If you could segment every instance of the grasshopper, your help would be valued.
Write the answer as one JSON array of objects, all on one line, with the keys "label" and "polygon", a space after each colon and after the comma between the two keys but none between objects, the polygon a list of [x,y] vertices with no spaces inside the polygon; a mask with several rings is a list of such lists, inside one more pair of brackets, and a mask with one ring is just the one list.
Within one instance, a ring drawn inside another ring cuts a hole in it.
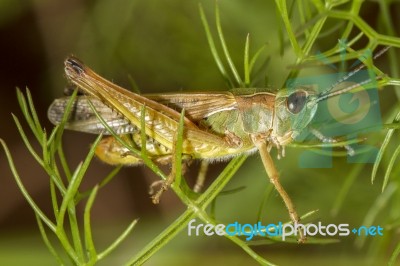
[{"label": "grasshopper", "polygon": [[[159,94],[140,95],[129,91],[101,77],[75,57],[70,57],[65,60],[65,71],[67,79],[86,94],[75,99],[72,113],[66,123],[65,128],[73,130],[97,134],[110,134],[102,122],[100,122],[91,106],[95,107],[96,111],[117,134],[129,139],[134,146],[141,148],[142,144],[141,130],[146,136],[145,148],[150,159],[158,163],[168,163],[172,162],[176,133],[179,129],[180,111],[184,110],[182,154],[189,158],[210,161],[221,161],[243,154],[251,154],[258,151],[270,180],[283,200],[293,222],[298,223],[300,219],[291,200],[279,180],[279,174],[269,153],[272,147],[276,147],[280,155],[284,156],[284,147],[290,143],[309,125],[317,110],[318,102],[347,92],[371,80],[332,92],[334,86],[318,94],[312,87],[300,87],[293,89],[282,89],[275,93],[269,92],[258,92],[254,89],[222,92]],[[143,163],[142,159],[132,153],[111,135],[103,139],[96,149],[96,154],[100,159],[109,164],[137,165]],[[53,124],[59,124],[66,108],[69,97],[54,100],[48,111],[48,117]],[[337,85],[349,77],[345,77],[333,85]],[[304,241],[303,235],[299,241]],[[144,118],[144,128],[142,123]]]}]

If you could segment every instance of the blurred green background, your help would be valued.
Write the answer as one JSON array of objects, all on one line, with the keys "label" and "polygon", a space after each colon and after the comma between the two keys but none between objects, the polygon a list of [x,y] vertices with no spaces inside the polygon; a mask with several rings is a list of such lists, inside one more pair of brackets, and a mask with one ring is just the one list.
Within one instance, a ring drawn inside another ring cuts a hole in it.
[{"label": "blurred green background", "polygon": [[[48,178],[29,155],[18,134],[10,113],[22,118],[16,99],[15,87],[30,89],[42,122],[50,132],[51,126],[46,117],[47,108],[55,97],[62,97],[64,87],[67,83],[63,75],[63,61],[69,55],[74,54],[103,76],[124,87],[130,87],[129,75],[135,80],[142,92],[155,92],[201,90],[224,90],[228,89],[211,56],[198,11],[198,2],[202,3],[214,33],[214,1],[171,0],[167,1],[147,0],[88,0],[84,1],[0,0],[0,46],[1,54],[0,85],[2,92],[0,99],[0,136],[8,143],[23,181],[37,203],[50,215],[51,209]],[[370,180],[371,165],[346,164],[346,158],[334,158],[332,169],[300,169],[297,164],[301,150],[289,148],[285,158],[277,162],[282,178],[282,182],[295,203],[300,214],[319,209],[312,221],[328,223],[347,223],[359,227],[380,193],[382,177],[372,186]],[[126,242],[100,265],[119,265],[131,257],[182,213],[185,207],[169,190],[163,196],[160,205],[153,205],[147,191],[149,186],[157,178],[143,167],[123,169],[117,178],[99,192],[93,210],[94,239],[100,248],[113,240],[132,219],[140,218],[138,225]],[[282,27],[273,1],[219,0],[219,5],[224,33],[232,57],[242,72],[243,51],[246,35],[250,34],[252,52],[266,43],[267,54],[272,54],[267,69],[266,83],[277,90],[281,87],[295,60],[288,46],[284,56],[280,55],[279,31]],[[33,213],[16,186],[3,153],[0,152],[0,265],[55,265],[55,261],[42,242]],[[268,260],[281,265],[308,265],[312,263],[323,265],[363,265],[367,262],[377,265],[387,260],[399,238],[395,225],[381,238],[368,238],[364,247],[355,247],[354,237],[342,238],[339,243],[324,245],[275,244],[256,247],[256,251]],[[249,256],[227,239],[220,237],[189,237],[183,232],[149,261],[148,265],[191,265],[228,263],[233,265],[256,264]],[[255,155],[247,161],[228,186],[230,189],[245,186],[244,190],[217,199],[217,219],[228,223],[236,221],[247,223],[256,223],[259,208],[269,184],[259,157]],[[65,148],[70,164],[74,167],[84,158],[95,136],[73,132],[65,132]],[[286,210],[277,194],[273,193],[261,215],[266,223],[288,221]],[[362,168],[339,212],[332,216],[332,208],[340,190],[354,167]],[[378,5],[373,1],[365,1],[360,16],[379,32],[382,26],[382,18],[377,15]],[[101,180],[112,168],[94,159],[84,184],[88,189]],[[400,211],[389,204],[381,206],[376,225],[387,226],[387,217],[399,217]],[[397,101],[390,87],[380,92],[383,117]],[[320,47],[315,47],[315,51],[336,45],[338,36],[332,33],[320,40]],[[223,168],[224,164],[215,164],[209,174],[209,183]],[[399,5],[391,5],[395,25],[400,26]],[[187,175],[188,182],[193,182],[199,165],[195,162]],[[381,57],[378,64],[385,73],[385,57]],[[374,138],[382,140],[385,132],[379,132]]]}]

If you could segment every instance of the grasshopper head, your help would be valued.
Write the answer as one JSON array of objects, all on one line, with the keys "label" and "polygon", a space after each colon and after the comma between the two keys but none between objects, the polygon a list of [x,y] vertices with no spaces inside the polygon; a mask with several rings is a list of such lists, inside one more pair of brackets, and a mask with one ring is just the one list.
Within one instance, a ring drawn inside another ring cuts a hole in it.
[{"label": "grasshopper head", "polygon": [[306,87],[299,87],[295,89],[282,89],[277,93],[275,101],[275,107],[273,131],[273,137],[275,137],[281,145],[284,145],[299,135],[302,130],[308,125],[315,115],[317,108],[317,93],[312,88]]}]

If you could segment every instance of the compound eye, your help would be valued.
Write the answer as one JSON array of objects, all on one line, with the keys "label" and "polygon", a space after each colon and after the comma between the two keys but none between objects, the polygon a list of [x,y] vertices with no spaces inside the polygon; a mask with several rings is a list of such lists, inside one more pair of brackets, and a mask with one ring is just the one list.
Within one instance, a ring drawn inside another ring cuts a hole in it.
[{"label": "compound eye", "polygon": [[289,111],[293,114],[297,114],[304,108],[307,98],[307,94],[305,91],[301,90],[299,90],[289,95],[286,101],[286,105]]}]

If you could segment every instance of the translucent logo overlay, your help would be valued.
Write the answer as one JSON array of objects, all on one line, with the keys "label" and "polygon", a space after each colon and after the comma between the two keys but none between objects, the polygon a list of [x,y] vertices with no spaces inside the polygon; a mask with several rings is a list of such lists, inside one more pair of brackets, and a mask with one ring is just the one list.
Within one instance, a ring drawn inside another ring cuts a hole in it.
[{"label": "translucent logo overlay", "polygon": [[[348,152],[347,159],[348,163],[374,163],[378,151],[378,147],[371,146],[362,142],[358,143],[354,142],[359,136],[372,131],[379,131],[382,127],[381,115],[377,87],[376,77],[372,71],[363,69],[353,73],[352,71],[306,77],[295,78],[287,81],[286,87],[290,90],[296,90],[302,87],[312,88],[318,96],[327,91],[332,92],[352,87],[354,92],[348,92],[330,97],[317,103],[317,111],[309,127],[303,130],[296,140],[302,142],[321,142],[321,135],[325,140],[346,141],[353,142],[353,143],[343,148],[344,153],[350,150],[355,152]],[[301,153],[299,160],[299,167],[304,168],[332,168],[332,147],[326,146],[320,147],[318,151],[307,150]],[[315,135],[315,129],[321,134],[319,140]],[[359,60],[355,65],[350,67],[354,69],[360,66]],[[293,116],[291,123],[295,123],[296,116]]]}]

